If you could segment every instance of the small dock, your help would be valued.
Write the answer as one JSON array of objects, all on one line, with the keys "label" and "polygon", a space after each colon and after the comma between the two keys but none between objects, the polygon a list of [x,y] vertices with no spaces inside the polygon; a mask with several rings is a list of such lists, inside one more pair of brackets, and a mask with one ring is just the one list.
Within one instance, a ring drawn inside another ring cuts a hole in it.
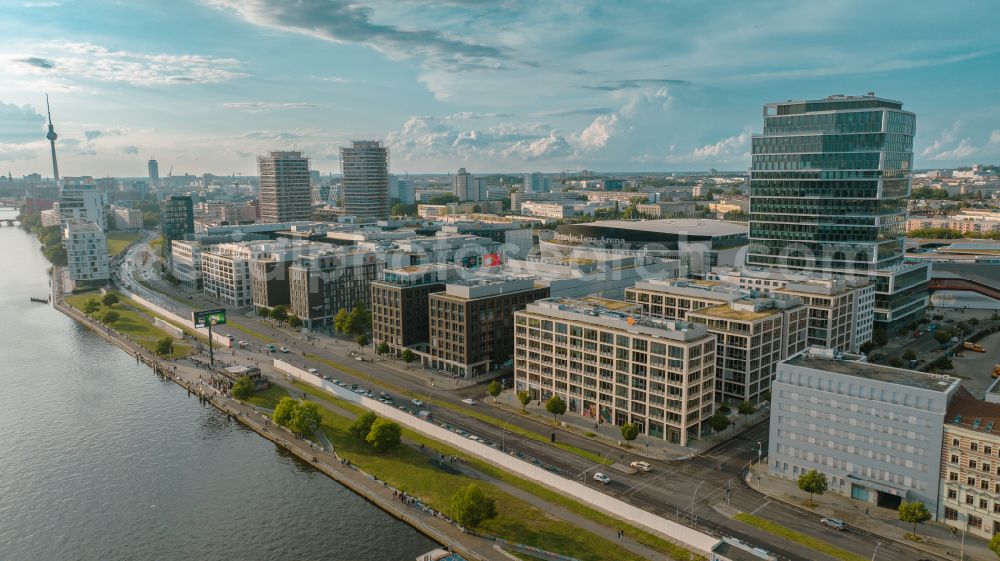
[{"label": "small dock", "polygon": [[30,301],[36,303],[42,303],[46,304],[50,303],[50,298],[48,297],[44,298],[34,297],[30,297]]}]

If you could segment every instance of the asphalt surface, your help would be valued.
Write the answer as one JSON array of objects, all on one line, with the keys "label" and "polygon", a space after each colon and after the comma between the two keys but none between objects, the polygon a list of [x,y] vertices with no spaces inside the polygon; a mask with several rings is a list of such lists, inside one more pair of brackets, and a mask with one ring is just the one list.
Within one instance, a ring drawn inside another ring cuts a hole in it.
[{"label": "asphalt surface", "polygon": [[[770,499],[745,484],[741,476],[749,460],[757,461],[758,442],[766,454],[769,422],[764,421],[741,434],[690,460],[671,462],[621,454],[620,450],[533,419],[511,414],[481,402],[472,407],[462,403],[463,398],[472,397],[480,401],[485,394],[485,384],[452,391],[429,387],[425,381],[373,361],[359,362],[341,353],[330,351],[280,331],[274,331],[268,324],[246,317],[232,317],[272,337],[291,350],[289,354],[267,354],[251,350],[236,349],[236,358],[266,361],[276,358],[307,368],[317,368],[319,374],[337,379],[348,385],[357,384],[374,392],[387,391],[398,405],[410,405],[410,398],[393,389],[399,389],[418,396],[447,402],[460,411],[442,407],[431,407],[435,423],[449,425],[502,446],[509,453],[522,455],[563,475],[597,487],[606,493],[667,518],[676,520],[714,535],[736,537],[788,560],[807,561],[830,559],[824,555],[731,519],[736,511],[748,512],[825,541],[866,558],[871,558],[877,541],[882,541],[875,560],[896,561],[944,559],[880,537],[853,526],[846,532],[840,532],[819,523],[820,516]],[[555,431],[557,439],[602,456],[610,456],[625,465],[634,460],[644,459],[653,466],[652,472],[630,475],[608,468],[600,469],[613,480],[605,485],[592,479],[597,463],[549,444],[520,436],[496,426],[504,422],[545,436]],[[117,280],[132,291],[185,317],[191,309],[131,281],[132,270],[142,275],[141,255],[145,244],[141,243],[130,249],[120,264]],[[303,351],[347,368],[359,370],[387,385],[379,386],[318,361],[303,358]],[[266,341],[259,341],[240,331],[220,326],[215,330],[250,342],[252,347],[263,349]],[[497,418],[497,425],[461,414],[460,409],[471,407]],[[216,356],[223,359],[232,359],[232,350],[222,349]]]}]

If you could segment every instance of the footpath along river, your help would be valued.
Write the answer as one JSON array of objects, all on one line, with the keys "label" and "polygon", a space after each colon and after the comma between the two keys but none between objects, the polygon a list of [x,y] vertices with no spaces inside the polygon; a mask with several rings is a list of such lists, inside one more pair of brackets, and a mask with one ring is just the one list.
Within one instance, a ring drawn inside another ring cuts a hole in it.
[{"label": "footpath along river", "polygon": [[[0,377],[0,559],[5,561],[142,559],[197,560],[255,560],[408,561],[436,546],[430,540],[209,406],[203,406],[174,383],[160,380],[123,351],[46,305],[28,301],[48,294],[47,262],[39,251],[37,239],[17,227],[1,226],[0,235]],[[17,214],[0,208],[0,220]]]}]

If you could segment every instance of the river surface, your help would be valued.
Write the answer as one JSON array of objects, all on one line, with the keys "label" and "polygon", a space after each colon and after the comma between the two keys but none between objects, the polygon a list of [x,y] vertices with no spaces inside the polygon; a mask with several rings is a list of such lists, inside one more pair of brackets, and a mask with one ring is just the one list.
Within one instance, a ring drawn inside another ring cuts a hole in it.
[{"label": "river surface", "polygon": [[[121,560],[268,560],[392,561],[411,560],[435,547],[435,543],[209,406],[202,406],[174,383],[162,381],[128,355],[45,304],[30,303],[29,296],[46,297],[48,290],[47,263],[34,237],[19,228],[0,226],[0,549],[0,561]],[[12,217],[14,212],[0,209],[0,218]]]}]

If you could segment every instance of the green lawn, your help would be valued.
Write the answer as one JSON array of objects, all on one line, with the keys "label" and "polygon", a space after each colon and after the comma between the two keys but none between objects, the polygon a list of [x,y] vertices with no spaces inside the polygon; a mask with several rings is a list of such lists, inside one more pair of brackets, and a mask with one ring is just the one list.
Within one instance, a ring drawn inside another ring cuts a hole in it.
[{"label": "green lawn", "polygon": [[288,395],[287,391],[279,386],[272,385],[271,387],[265,390],[255,392],[246,402],[255,406],[267,409],[273,409],[282,398]]},{"label": "green lawn", "polygon": [[[120,315],[120,319],[110,326],[116,331],[129,337],[138,344],[151,352],[155,352],[157,341],[165,337],[172,337],[170,334],[154,326],[151,320],[138,309],[132,306],[130,300],[124,298],[119,295],[120,301],[111,308],[101,305],[100,309],[91,316],[99,321],[109,309],[113,309]],[[93,298],[100,301],[101,295],[97,292],[90,292],[73,295],[66,298],[66,302],[82,312],[85,302]],[[173,353],[163,358],[171,359],[186,356],[192,351],[190,345],[175,341]]]},{"label": "green lawn", "polygon": [[[429,448],[437,450],[446,455],[455,455],[464,458],[467,464],[473,466],[476,470],[542,498],[551,503],[562,506],[577,514],[606,526],[616,528],[623,527],[623,521],[598,511],[562,494],[512,474],[495,466],[412,430],[404,429],[404,436],[412,441],[423,444]],[[687,561],[690,553],[685,549],[640,528],[626,526],[629,537],[647,546],[662,552],[675,559]],[[295,380],[294,387],[306,393],[357,415],[367,410],[357,405],[338,398],[318,388]],[[560,553],[572,555],[584,559],[589,559],[534,542],[511,538],[505,532],[513,532],[516,536],[520,531],[516,528],[507,528],[504,521],[494,521],[497,525],[491,532],[504,537]],[[545,538],[559,543],[562,538],[550,537]],[[423,497],[424,493],[413,490],[416,495]],[[604,557],[608,559],[618,559],[618,557]],[[382,472],[375,472],[382,478]],[[440,510],[447,510],[435,505]],[[514,517],[523,515],[519,512]],[[409,492],[409,488],[401,487]],[[333,443],[333,438],[328,435]]]},{"label": "green lawn", "polygon": [[734,519],[793,542],[843,561],[866,561],[866,558],[834,546],[828,543],[776,523],[751,514],[741,512],[734,517]]},{"label": "green lawn", "polygon": [[108,247],[109,255],[113,257],[121,253],[132,243],[140,238],[141,233],[137,232],[112,231],[107,233]]}]

